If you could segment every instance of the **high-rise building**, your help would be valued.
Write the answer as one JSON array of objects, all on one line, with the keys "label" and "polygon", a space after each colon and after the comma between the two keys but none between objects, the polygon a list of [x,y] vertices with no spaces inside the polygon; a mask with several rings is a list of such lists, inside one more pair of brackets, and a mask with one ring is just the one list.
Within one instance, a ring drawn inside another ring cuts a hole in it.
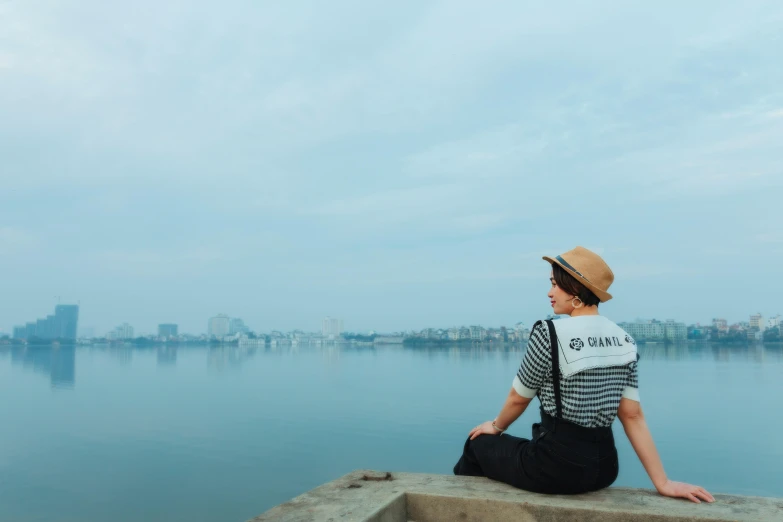
[{"label": "high-rise building", "polygon": [[343,321],[339,319],[328,317],[322,320],[322,335],[326,337],[334,338],[338,337],[342,334],[343,330]]},{"label": "high-rise building", "polygon": [[42,339],[51,339],[53,338],[52,334],[55,329],[53,324],[53,317],[51,315],[44,319],[37,319],[35,329],[36,334],[35,336]]},{"label": "high-rise building", "polygon": [[224,314],[218,314],[218,315],[209,319],[208,328],[208,335],[211,337],[221,338],[229,334],[230,328],[230,317]]},{"label": "high-rise building", "polygon": [[754,328],[761,331],[764,331],[766,326],[764,322],[763,314],[758,313],[750,316],[749,327]]},{"label": "high-rise building", "polygon": [[107,339],[112,340],[126,340],[134,338],[134,329],[131,325],[127,323],[123,323],[122,325],[118,326],[112,331],[106,335]]},{"label": "high-rise building", "polygon": [[55,321],[56,337],[64,339],[76,339],[78,326],[78,317],[79,309],[78,305],[57,305],[55,309]]},{"label": "high-rise building", "polygon": [[768,319],[767,328],[771,329],[778,328],[781,324],[781,317],[779,314]]},{"label": "high-rise building", "polygon": [[31,339],[35,338],[47,340],[61,339],[62,340],[75,340],[77,334],[79,305],[57,305],[55,308],[55,314],[33,322],[29,322],[24,326],[20,326],[14,327],[14,337],[20,339]]},{"label": "high-rise building", "polygon": [[178,335],[178,324],[158,324],[158,337],[164,338],[177,337]]},{"label": "high-rise building", "polygon": [[243,320],[239,318],[231,318],[229,326],[229,335],[233,335],[239,333],[248,333],[250,330],[245,324]]}]

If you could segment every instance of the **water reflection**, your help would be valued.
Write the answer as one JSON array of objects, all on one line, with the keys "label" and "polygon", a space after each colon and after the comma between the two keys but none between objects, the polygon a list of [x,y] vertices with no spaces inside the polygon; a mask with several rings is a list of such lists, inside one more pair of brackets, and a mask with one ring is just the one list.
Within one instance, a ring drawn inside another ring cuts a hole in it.
[{"label": "water reflection", "polygon": [[[365,346],[333,343],[324,346],[268,345],[264,347],[227,345],[213,346],[206,349],[207,365],[211,370],[220,372],[238,368],[259,354],[270,356],[296,355],[302,352],[320,352],[325,364],[340,364],[341,355],[366,354],[372,356],[380,356],[392,352],[412,354],[429,360],[446,359],[454,361],[476,361],[491,358],[499,358],[513,366],[521,361],[526,347],[521,344],[458,344],[407,346],[399,345]],[[735,362],[750,362],[758,365],[783,363],[783,344],[722,345],[706,343],[670,345],[648,343],[638,347],[641,361],[699,361],[725,364]],[[11,363],[40,374],[48,375],[52,388],[71,388],[75,387],[76,346],[9,346],[0,348],[1,354],[10,355]],[[174,367],[180,355],[186,356],[190,352],[204,353],[204,347],[183,348],[173,345],[138,347],[130,345],[106,345],[77,348],[81,350],[99,351],[123,366],[132,364],[135,352],[146,352],[137,355],[143,357],[155,354],[158,367]]]},{"label": "water reflection", "polygon": [[732,345],[702,343],[698,344],[682,344],[674,345],[652,344],[640,345],[638,349],[641,360],[665,360],[669,361],[690,360],[711,360],[716,362],[749,361],[760,363],[771,362],[780,363],[783,359],[783,347],[779,345],[754,344],[750,345]]},{"label": "water reflection", "polygon": [[208,369],[220,372],[229,369],[237,369],[245,362],[255,356],[259,348],[254,347],[232,346],[221,346],[209,347],[207,358]]},{"label": "water reflection", "polygon": [[435,345],[405,346],[403,349],[408,352],[426,355],[428,359],[447,358],[451,360],[479,360],[491,357],[495,358],[499,357],[505,361],[510,361],[517,362],[521,360],[525,350],[525,345],[514,343],[495,343],[487,344],[477,343],[473,344],[461,343],[453,343],[455,344]]},{"label": "water reflection", "polygon": [[51,387],[58,388],[72,389],[75,384],[75,346],[59,346],[55,347],[47,346],[16,346],[11,348],[11,362],[34,372],[49,375]]},{"label": "water reflection", "polygon": [[177,345],[164,345],[162,346],[158,346],[156,350],[157,356],[157,366],[175,366],[177,361]]},{"label": "water reflection", "polygon": [[[524,344],[512,343],[472,344],[462,343],[408,346],[404,345],[362,346],[335,343],[321,346],[272,345],[257,349],[259,353],[281,355],[296,354],[300,352],[322,352],[324,360],[331,362],[339,361],[341,354],[365,354],[375,356],[390,352],[399,351],[424,356],[430,359],[448,358],[454,360],[479,360],[487,358],[499,358],[509,361],[520,361],[526,349]],[[670,345],[649,343],[638,347],[641,360],[651,361],[656,360],[676,361],[709,360],[720,362],[739,361],[749,361],[758,363],[783,362],[783,345],[758,344],[748,345],[719,345],[706,343]],[[256,352],[256,348],[229,347],[210,348],[210,358],[215,360],[210,364],[240,364]]]},{"label": "water reflection", "polygon": [[99,345],[101,350],[107,353],[110,357],[118,362],[122,366],[129,366],[132,362],[133,358],[134,346],[127,344],[114,344],[103,346]]}]

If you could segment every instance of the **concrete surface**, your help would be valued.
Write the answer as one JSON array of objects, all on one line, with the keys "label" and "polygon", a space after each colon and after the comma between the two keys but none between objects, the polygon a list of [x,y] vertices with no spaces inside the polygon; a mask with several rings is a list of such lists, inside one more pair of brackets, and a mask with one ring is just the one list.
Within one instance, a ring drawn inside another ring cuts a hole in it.
[{"label": "concrete surface", "polygon": [[502,521],[535,522],[566,521],[610,522],[614,521],[631,522],[768,521],[783,521],[783,499],[724,495],[714,495],[717,502],[697,504],[682,500],[662,497],[652,490],[609,488],[598,492],[573,496],[545,495],[527,492],[484,478],[359,470],[312,490],[272,509],[256,518],[252,522],[278,521],[283,522],[349,522],[469,522]]}]

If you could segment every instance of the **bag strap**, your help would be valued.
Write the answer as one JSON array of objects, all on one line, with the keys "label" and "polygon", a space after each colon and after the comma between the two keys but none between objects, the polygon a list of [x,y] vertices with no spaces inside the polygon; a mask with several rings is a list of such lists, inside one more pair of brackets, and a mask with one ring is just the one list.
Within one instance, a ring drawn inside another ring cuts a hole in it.
[{"label": "bag strap", "polygon": [[559,350],[558,340],[555,328],[552,320],[546,320],[549,332],[551,357],[552,361],[552,376],[556,407],[556,419],[562,418],[562,407],[560,383]]}]

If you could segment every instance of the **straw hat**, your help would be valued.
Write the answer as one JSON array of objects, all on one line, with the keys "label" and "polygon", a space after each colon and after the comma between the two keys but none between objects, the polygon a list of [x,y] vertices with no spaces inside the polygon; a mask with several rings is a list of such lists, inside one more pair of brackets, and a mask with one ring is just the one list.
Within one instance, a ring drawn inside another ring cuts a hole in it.
[{"label": "straw hat", "polygon": [[546,256],[542,258],[551,264],[555,263],[564,269],[578,281],[593,292],[601,302],[605,302],[613,298],[607,291],[614,280],[614,274],[606,263],[600,256],[585,248],[578,246],[572,250],[553,258]]}]

